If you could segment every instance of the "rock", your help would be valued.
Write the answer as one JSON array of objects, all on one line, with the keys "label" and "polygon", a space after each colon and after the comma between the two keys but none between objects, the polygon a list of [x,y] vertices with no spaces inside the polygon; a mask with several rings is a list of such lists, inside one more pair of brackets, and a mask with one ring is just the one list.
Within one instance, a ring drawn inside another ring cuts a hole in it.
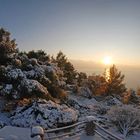
[{"label": "rock", "polygon": [[79,92],[81,96],[88,98],[91,98],[92,97],[92,93],[90,89],[86,87],[81,87],[80,90],[80,92]]},{"label": "rock", "polygon": [[38,137],[39,139],[38,135],[39,137],[40,135],[40,139],[44,137],[44,131],[42,127],[38,126],[34,126],[33,128],[32,126],[31,133],[31,137],[36,137],[37,138]]},{"label": "rock", "polygon": [[118,99],[116,97],[108,96],[103,102],[102,100],[103,104],[104,104],[108,106],[117,105],[122,105],[122,102]]},{"label": "rock", "polygon": [[34,128],[33,126],[31,131],[32,135],[44,135],[44,131],[42,127],[38,126],[34,126]]},{"label": "rock", "polygon": [[71,124],[77,121],[78,117],[78,112],[70,108],[65,105],[60,105],[55,103],[51,101],[42,100],[38,100],[40,101],[35,102],[30,106],[26,106],[21,108],[18,107],[16,111],[15,110],[15,115],[11,117],[11,121],[12,125],[23,127],[40,126],[41,126],[44,128],[56,128],[60,126],[65,126],[69,124]]}]

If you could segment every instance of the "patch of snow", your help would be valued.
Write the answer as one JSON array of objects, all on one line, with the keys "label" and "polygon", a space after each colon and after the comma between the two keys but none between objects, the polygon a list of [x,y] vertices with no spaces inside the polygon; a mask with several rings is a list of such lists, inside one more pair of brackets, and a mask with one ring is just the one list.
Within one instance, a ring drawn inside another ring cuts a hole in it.
[{"label": "patch of snow", "polygon": [[5,140],[35,140],[30,137],[31,133],[31,132],[30,128],[23,128],[8,126],[3,127],[5,128],[0,129],[0,138],[3,138]]}]

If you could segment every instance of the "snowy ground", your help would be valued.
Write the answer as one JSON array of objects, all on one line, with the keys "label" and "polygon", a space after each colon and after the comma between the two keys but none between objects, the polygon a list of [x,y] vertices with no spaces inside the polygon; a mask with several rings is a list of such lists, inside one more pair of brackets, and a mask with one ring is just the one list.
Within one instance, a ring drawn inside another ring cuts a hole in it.
[{"label": "snowy ground", "polygon": [[5,128],[0,129],[0,138],[3,138],[7,140],[10,140],[10,137],[16,138],[18,138],[14,140],[34,140],[30,137],[31,133],[31,130],[28,128],[23,128],[8,126],[3,127]]},{"label": "snowy ground", "polygon": [[[30,137],[31,131],[29,128],[23,128],[8,126],[7,126],[1,129],[0,130],[0,140],[2,139],[7,140],[13,140],[12,138],[17,138],[15,139],[14,140],[36,140]],[[70,138],[66,138],[62,140],[73,140],[71,139],[78,140],[102,140],[102,138],[97,135],[93,136],[86,136],[84,132],[82,135],[76,137]]]},{"label": "snowy ground", "polygon": [[[15,135],[15,138],[18,137],[16,140],[34,140],[34,139],[30,137],[31,133],[31,132],[30,128],[25,128],[10,126],[10,119],[8,118],[9,114],[7,113],[0,113],[0,126],[6,126],[1,129],[0,128],[0,140],[2,140],[1,138],[4,138],[4,140],[11,140],[13,139],[8,139],[8,137],[12,136],[14,137]],[[78,111],[83,110],[81,113],[84,113],[83,116],[79,121],[84,119],[85,117],[85,115],[95,115],[95,119],[97,116],[98,120],[99,115],[97,115],[95,110],[96,110],[97,106],[103,105],[103,103],[97,102],[94,98],[92,99],[88,99],[81,97],[72,96],[69,98],[73,101],[76,101],[74,102],[75,106],[74,105],[75,109],[80,110]],[[127,140],[140,140],[140,133],[135,134],[128,137]],[[114,133],[114,134],[119,136],[121,137],[119,133],[113,128],[111,127],[109,130],[109,131]],[[87,138],[81,139],[84,137],[77,137],[76,139],[72,138],[72,140],[88,140]],[[103,140],[98,136],[96,135],[94,138],[94,140]],[[71,138],[68,138],[64,140],[71,140]],[[106,103],[104,103],[104,107],[106,107]],[[86,109],[89,108],[88,110]],[[92,112],[87,112],[90,111]],[[93,139],[92,137],[91,140]]]}]

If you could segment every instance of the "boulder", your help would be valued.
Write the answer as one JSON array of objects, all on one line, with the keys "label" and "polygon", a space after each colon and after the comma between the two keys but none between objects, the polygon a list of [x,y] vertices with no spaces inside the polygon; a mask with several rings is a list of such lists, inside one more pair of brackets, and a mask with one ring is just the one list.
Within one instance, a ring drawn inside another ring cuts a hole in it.
[{"label": "boulder", "polygon": [[88,98],[92,98],[92,94],[91,90],[87,87],[81,87],[80,90],[79,94],[84,97]]},{"label": "boulder", "polygon": [[77,121],[78,117],[78,115],[77,111],[74,110],[65,105],[60,105],[55,103],[51,101],[41,100],[35,102],[33,102],[32,105],[28,106],[30,105],[21,108],[18,107],[16,111],[14,112],[14,116],[11,117],[11,121],[12,125],[23,127],[41,126],[44,128],[56,128],[60,126],[65,126],[73,123]]}]

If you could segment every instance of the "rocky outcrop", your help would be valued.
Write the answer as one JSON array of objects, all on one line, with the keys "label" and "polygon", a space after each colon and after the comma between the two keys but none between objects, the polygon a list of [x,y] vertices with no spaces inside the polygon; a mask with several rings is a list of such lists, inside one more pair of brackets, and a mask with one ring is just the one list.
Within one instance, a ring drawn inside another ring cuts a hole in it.
[{"label": "rocky outcrop", "polygon": [[69,124],[71,124],[77,121],[78,117],[78,112],[70,108],[65,105],[60,105],[55,103],[51,101],[41,100],[37,101],[32,103],[33,104],[20,108],[19,106],[17,109],[14,113],[15,114],[11,117],[11,121],[12,125],[23,127],[29,127],[37,125],[41,126],[45,128],[55,128],[61,126],[65,126]]}]

